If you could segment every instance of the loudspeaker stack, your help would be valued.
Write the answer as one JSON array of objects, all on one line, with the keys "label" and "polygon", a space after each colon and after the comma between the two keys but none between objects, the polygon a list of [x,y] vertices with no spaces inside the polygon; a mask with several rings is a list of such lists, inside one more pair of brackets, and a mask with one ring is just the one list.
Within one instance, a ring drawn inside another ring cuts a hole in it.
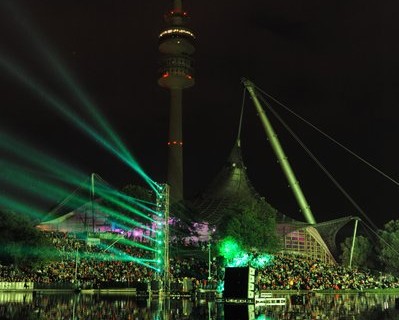
[{"label": "loudspeaker stack", "polygon": [[225,269],[224,288],[224,294],[225,302],[238,303],[249,303],[254,302],[255,294],[255,269],[251,267],[228,267]]}]

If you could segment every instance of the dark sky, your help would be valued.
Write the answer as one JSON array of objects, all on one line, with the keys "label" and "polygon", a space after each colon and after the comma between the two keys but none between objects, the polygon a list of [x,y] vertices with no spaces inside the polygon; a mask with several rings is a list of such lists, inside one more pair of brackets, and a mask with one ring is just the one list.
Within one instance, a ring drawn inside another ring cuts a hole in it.
[{"label": "dark sky", "polygon": [[[188,198],[204,189],[217,173],[227,158],[236,137],[243,90],[240,79],[245,76],[310,122],[394,179],[399,179],[397,140],[399,136],[398,113],[398,3],[389,0],[381,2],[368,0],[342,1],[293,0],[281,1],[258,0],[236,1],[216,1],[182,0],[191,17],[191,26],[197,36],[195,59],[196,86],[184,92],[184,149],[185,191]],[[157,85],[157,72],[159,58],[157,36],[163,25],[163,14],[172,7],[172,1],[84,0],[2,0],[0,7],[0,56],[1,130],[47,154],[51,155],[89,174],[95,172],[117,187],[140,181],[138,176],[46,103],[44,98],[10,73],[4,66],[5,61],[11,61],[27,74],[84,117],[81,107],[43,52],[50,51],[60,61],[113,127],[148,174],[156,181],[163,182],[166,177],[168,115],[169,93]],[[398,216],[398,186],[371,169],[282,109],[275,107],[282,117],[367,215],[379,226]],[[284,213],[295,218],[301,217],[293,196],[271,150],[251,102],[247,100],[242,131],[242,149],[249,177],[257,190],[275,207]],[[275,120],[271,118],[317,221],[360,214]]]}]

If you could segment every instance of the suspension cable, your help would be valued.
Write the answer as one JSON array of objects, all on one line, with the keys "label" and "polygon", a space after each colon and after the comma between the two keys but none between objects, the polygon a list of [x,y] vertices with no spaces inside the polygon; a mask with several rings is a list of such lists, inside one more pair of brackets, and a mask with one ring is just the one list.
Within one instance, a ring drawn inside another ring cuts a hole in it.
[{"label": "suspension cable", "polygon": [[327,176],[334,184],[352,204],[365,218],[373,227],[377,229],[376,225],[372,221],[364,211],[360,207],[355,201],[345,190],[340,184],[332,175],[321,163],[317,158],[307,147],[301,140],[285,122],[278,114],[274,109],[266,100],[263,96],[259,95],[259,97],[265,105],[273,114],[276,118],[285,128],[297,142],[305,151],[311,158],[322,170]]},{"label": "suspension cable", "polygon": [[242,100],[241,109],[239,125],[237,139],[240,147],[241,133],[242,124],[244,109],[246,97],[246,88],[244,87],[243,91]]},{"label": "suspension cable", "polygon": [[267,93],[255,85],[255,88],[260,92],[278,104],[286,110],[308,125],[328,139],[333,142],[359,160],[392,182],[398,186],[399,186],[399,181],[398,181],[391,177],[363,158],[333,138],[329,135],[324,132],[316,126],[311,123],[292,110],[272,96]]}]

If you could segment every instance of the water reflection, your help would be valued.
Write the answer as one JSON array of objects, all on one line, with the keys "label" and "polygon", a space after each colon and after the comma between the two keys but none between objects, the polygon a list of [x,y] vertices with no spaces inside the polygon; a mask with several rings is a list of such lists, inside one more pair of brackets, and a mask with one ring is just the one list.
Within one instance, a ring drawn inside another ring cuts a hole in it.
[{"label": "water reflection", "polygon": [[343,319],[399,319],[399,312],[398,308],[399,294],[316,294],[301,296],[297,299],[288,295],[278,295],[286,298],[287,303],[283,306],[262,306],[226,304],[215,301],[180,299],[140,299],[130,295],[68,294],[60,294],[40,292],[0,292],[0,319],[92,319],[163,320],[201,319],[224,320],[248,320],[252,319],[261,320],[286,319]]}]

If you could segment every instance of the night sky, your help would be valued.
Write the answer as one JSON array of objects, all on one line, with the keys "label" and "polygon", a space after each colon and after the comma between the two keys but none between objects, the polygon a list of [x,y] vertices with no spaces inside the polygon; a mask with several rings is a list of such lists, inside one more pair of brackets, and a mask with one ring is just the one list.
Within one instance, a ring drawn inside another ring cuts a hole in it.
[{"label": "night sky", "polygon": [[[397,141],[399,136],[398,113],[399,93],[398,88],[398,4],[393,1],[374,2],[370,0],[337,1],[276,1],[262,0],[232,1],[182,1],[191,18],[190,26],[197,35],[195,59],[196,85],[184,92],[184,165],[186,198],[191,198],[207,187],[225,162],[236,138],[243,93],[242,76],[251,79],[256,85],[395,180],[399,180]],[[68,89],[60,75],[43,52],[51,52],[68,71],[109,122],[150,177],[162,183],[166,180],[169,93],[157,85],[159,53],[157,36],[163,25],[163,14],[172,7],[172,1],[82,0],[2,0],[0,6],[0,58],[1,131],[84,172],[95,172],[116,187],[141,182],[140,177],[47,104],[43,97],[16,78],[4,65],[11,62],[85,118],[78,100]],[[278,113],[368,216],[379,226],[398,216],[398,185],[384,177],[276,105]],[[257,191],[278,210],[291,217],[303,220],[283,174],[267,141],[253,105],[247,99],[242,130],[242,150],[249,177]],[[318,222],[359,213],[277,121],[271,118],[282,144]],[[3,183],[2,191],[5,195],[9,191]],[[8,162],[2,162],[3,170]]]}]

